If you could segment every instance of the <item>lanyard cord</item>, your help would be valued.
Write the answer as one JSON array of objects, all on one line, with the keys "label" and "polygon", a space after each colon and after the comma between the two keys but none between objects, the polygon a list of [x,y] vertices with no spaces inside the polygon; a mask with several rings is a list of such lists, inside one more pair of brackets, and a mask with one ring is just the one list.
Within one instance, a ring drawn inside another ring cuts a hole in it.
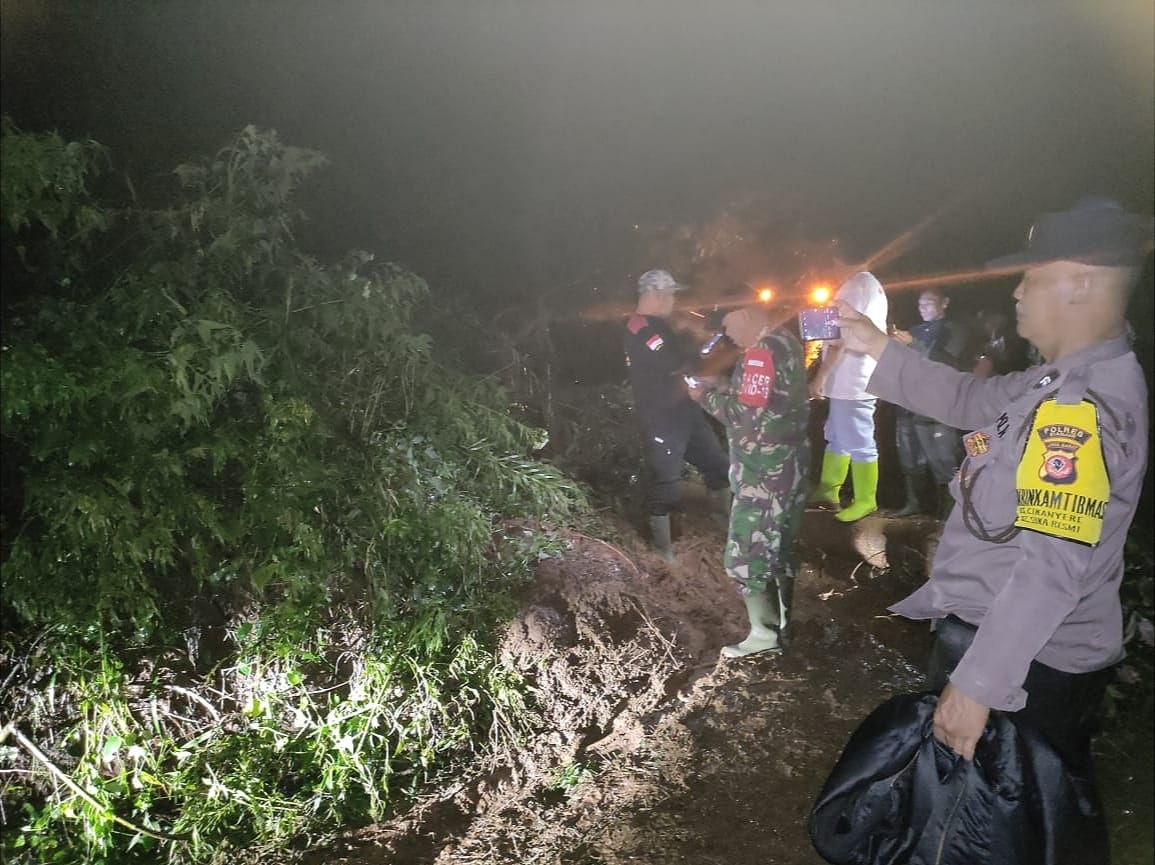
[{"label": "lanyard cord", "polygon": [[971,476],[967,471],[970,460],[968,456],[960,469],[960,480],[959,485],[962,496],[961,509],[964,524],[973,537],[983,541],[998,544],[1006,543],[1018,535],[1022,529],[1012,524],[1000,530],[992,532],[984,523],[973,502],[972,487],[987,466],[980,467]]},{"label": "lanyard cord", "polygon": [[[967,457],[960,468],[959,485],[962,496],[962,515],[965,526],[972,536],[983,541],[998,544],[1007,543],[1020,533],[1022,529],[1013,523],[1001,529],[993,531],[986,526],[974,504],[972,490],[974,485],[987,466],[980,467],[972,475],[967,471],[971,457]],[[1021,437],[1023,433],[1031,427],[1039,408],[1043,403],[1057,395],[1058,388],[1041,397],[1018,430],[1016,438]]]}]

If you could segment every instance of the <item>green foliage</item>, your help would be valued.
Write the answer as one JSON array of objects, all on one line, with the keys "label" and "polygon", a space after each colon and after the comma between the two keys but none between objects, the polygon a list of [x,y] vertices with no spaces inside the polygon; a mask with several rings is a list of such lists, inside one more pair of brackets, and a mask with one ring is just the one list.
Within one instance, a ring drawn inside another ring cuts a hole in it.
[{"label": "green foliage", "polygon": [[6,224],[15,232],[35,225],[42,227],[56,240],[62,235],[82,241],[107,227],[107,213],[89,200],[88,189],[91,178],[97,176],[106,164],[106,153],[96,142],[67,142],[55,133],[39,135],[19,133],[6,116],[0,122],[0,160],[7,174],[0,188],[0,211]]},{"label": "green foliage", "polygon": [[[372,636],[360,657],[329,665],[320,659],[335,645],[323,632],[308,644],[280,654],[255,640],[249,628],[235,661],[219,673],[217,705],[163,678],[131,702],[123,698],[134,689],[130,678],[98,650],[55,657],[76,701],[73,725],[57,732],[72,745],[71,778],[90,795],[68,797],[40,809],[25,803],[26,829],[10,843],[13,852],[22,851],[34,861],[72,860],[80,848],[88,861],[156,861],[159,847],[170,861],[222,862],[265,852],[328,827],[384,816],[395,799],[408,797],[474,747],[506,744],[522,732],[525,714],[517,680],[469,635],[436,659],[415,645],[393,650]],[[61,819],[80,825],[83,840],[61,831]],[[479,730],[486,730],[495,740],[474,745]],[[75,639],[78,635],[56,628],[55,638]]]},{"label": "green foliage", "polygon": [[552,789],[569,792],[595,776],[597,770],[595,764],[579,762],[571,762],[562,767],[553,778],[550,785]]},{"label": "green foliage", "polygon": [[[16,243],[38,244],[41,258],[70,254],[69,293],[42,293],[6,311],[0,402],[5,460],[19,475],[19,500],[5,506],[4,600],[26,633],[52,634],[51,640],[12,642],[4,656],[24,695],[9,711],[34,735],[54,731],[58,760],[87,796],[22,781],[26,827],[10,845],[26,861],[205,861],[236,857],[238,845],[269,850],[339,823],[381,816],[480,741],[493,745],[514,736],[525,718],[517,683],[486,647],[535,559],[554,548],[547,528],[584,508],[581,492],[554,468],[533,458],[543,434],[514,420],[498,386],[439,365],[431,339],[413,329],[414,314],[428,293],[422,279],[361,252],[327,266],[303,253],[293,238],[292,192],[323,159],[250,127],[210,160],[179,167],[180,195],[166,210],[108,212],[91,203],[84,184],[104,157],[99,149],[21,133],[4,126],[3,217]],[[130,240],[108,280],[71,254],[112,226]]]}]

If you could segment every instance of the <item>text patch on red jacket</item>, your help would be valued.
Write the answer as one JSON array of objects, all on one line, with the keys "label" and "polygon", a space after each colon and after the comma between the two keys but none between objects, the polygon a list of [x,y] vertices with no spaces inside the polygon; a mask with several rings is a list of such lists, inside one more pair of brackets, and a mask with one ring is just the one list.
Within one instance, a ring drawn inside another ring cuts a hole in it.
[{"label": "text patch on red jacket", "polygon": [[741,404],[757,408],[766,408],[773,385],[775,373],[772,354],[768,348],[756,347],[747,351],[743,358],[742,378],[738,399]]}]

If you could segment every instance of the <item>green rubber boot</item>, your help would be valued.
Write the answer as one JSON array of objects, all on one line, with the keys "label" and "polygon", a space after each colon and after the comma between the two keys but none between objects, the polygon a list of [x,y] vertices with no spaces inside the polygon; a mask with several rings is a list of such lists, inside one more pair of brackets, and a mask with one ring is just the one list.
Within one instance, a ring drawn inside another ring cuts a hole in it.
[{"label": "green rubber boot", "polygon": [[670,520],[669,514],[663,515],[652,515],[649,519],[649,525],[651,536],[651,543],[653,548],[663,560],[672,565],[677,564],[672,548]]},{"label": "green rubber boot", "polygon": [[768,591],[743,595],[750,625],[749,635],[740,643],[723,647],[720,654],[725,658],[740,658],[763,653],[781,651],[778,631],[770,623],[783,623],[778,608],[778,594],[772,585]]},{"label": "green rubber boot", "polygon": [[819,482],[807,500],[807,504],[814,505],[832,505],[836,508],[840,506],[840,491],[851,465],[850,455],[835,454],[827,450],[824,454],[820,478]]},{"label": "green rubber boot", "polygon": [[854,499],[852,503],[835,515],[836,519],[842,522],[854,522],[876,511],[877,507],[876,497],[879,475],[877,460],[866,462],[852,461],[851,466],[851,474],[854,491]]},{"label": "green rubber boot", "polygon": [[780,577],[776,585],[771,585],[768,591],[777,591],[778,605],[778,621],[774,624],[778,632],[780,645],[784,648],[788,647],[793,628],[788,628],[792,621],[793,599],[795,581],[793,577]]}]

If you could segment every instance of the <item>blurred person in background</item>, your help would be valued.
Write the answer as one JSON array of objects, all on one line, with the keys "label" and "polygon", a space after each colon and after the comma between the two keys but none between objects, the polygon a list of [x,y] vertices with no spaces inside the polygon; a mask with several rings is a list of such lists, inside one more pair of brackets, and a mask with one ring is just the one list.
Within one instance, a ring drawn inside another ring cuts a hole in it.
[{"label": "blurred person in background", "polygon": [[[828,398],[829,411],[824,430],[826,444],[819,481],[807,501],[811,504],[839,508],[841,490],[849,471],[853,486],[853,501],[834,516],[842,522],[853,522],[877,510],[878,458],[874,419],[876,400],[865,388],[876,364],[874,358],[837,340],[824,342],[819,369],[810,384],[811,398]],[[844,280],[835,294],[833,303],[846,305],[864,315],[878,327],[885,330],[888,311],[887,297],[879,281],[868,271],[858,271]],[[840,264],[844,274],[851,269]]]},{"label": "blurred person in background", "polygon": [[[947,487],[962,461],[963,451],[960,431],[897,405],[896,410],[896,443],[899,462],[904,477],[905,503],[896,513],[901,517],[933,512],[941,519],[945,519],[953,502]],[[946,315],[951,300],[940,288],[927,288],[918,297],[918,311],[922,321],[907,330],[892,330],[891,337],[928,358],[960,370],[968,368],[971,338],[966,325]],[[924,476],[929,471],[937,491],[937,500],[932,507],[923,501]]]},{"label": "blurred person in background", "polygon": [[647,494],[648,523],[653,547],[667,563],[675,563],[671,536],[670,513],[681,500],[683,466],[687,462],[699,469],[719,511],[729,513],[729,461],[709,419],[688,393],[684,375],[695,371],[699,357],[693,335],[674,329],[669,320],[674,310],[676,292],[685,289],[665,270],[650,270],[639,277],[637,310],[627,319],[624,336],[625,357],[636,411],[645,435],[645,457],[650,478]]},{"label": "blurred person in background", "polygon": [[1013,324],[1010,314],[1000,309],[983,308],[978,311],[975,318],[975,332],[976,340],[974,364],[972,370],[973,374],[981,378],[1004,374],[1023,367],[1026,362],[1025,351],[1017,351],[1018,342],[1013,333]]},{"label": "blurred person in background", "polygon": [[805,506],[810,453],[808,437],[809,404],[803,346],[784,321],[794,316],[783,313],[776,322],[764,306],[740,308],[727,313],[722,322],[725,334],[743,351],[727,386],[698,385],[689,390],[702,407],[725,426],[729,445],[729,477],[733,496],[724,561],[726,571],[740,591],[748,614],[750,630],[744,641],[722,648],[723,657],[736,658],[781,649],[792,606],[793,588],[799,565],[796,544]]}]

